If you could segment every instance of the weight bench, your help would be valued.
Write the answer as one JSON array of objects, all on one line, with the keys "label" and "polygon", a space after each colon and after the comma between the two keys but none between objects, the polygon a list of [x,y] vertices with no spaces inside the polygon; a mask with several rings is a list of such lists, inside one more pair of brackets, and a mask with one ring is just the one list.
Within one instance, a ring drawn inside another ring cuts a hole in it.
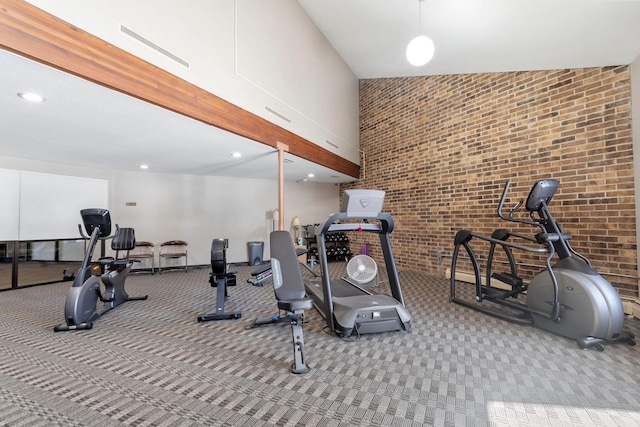
[{"label": "weight bench", "polygon": [[311,369],[305,364],[303,331],[304,317],[304,310],[312,308],[312,300],[306,297],[304,284],[298,261],[298,255],[295,249],[289,231],[275,231],[270,234],[271,264],[270,268],[272,273],[274,291],[277,301],[278,309],[286,312],[277,316],[256,319],[246,328],[248,329],[262,325],[278,323],[286,321],[290,323],[292,330],[292,334],[294,357],[294,362],[291,369],[293,373],[300,374],[307,373]]},{"label": "weight bench", "polygon": [[237,271],[227,271],[226,250],[228,246],[228,239],[221,239],[217,238],[212,240],[211,253],[211,263],[212,271],[210,275],[210,285],[217,288],[216,297],[216,312],[203,315],[198,317],[198,322],[202,322],[215,320],[236,319],[241,318],[241,312],[229,313],[224,313],[224,307],[225,301],[228,296],[227,287],[236,285],[236,275]]}]

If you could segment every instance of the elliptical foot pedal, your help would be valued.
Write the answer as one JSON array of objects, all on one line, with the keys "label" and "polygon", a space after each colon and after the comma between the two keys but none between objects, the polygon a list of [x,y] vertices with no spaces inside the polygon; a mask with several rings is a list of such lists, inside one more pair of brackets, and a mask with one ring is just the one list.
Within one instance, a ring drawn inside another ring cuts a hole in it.
[{"label": "elliptical foot pedal", "polygon": [[482,286],[482,291],[484,296],[488,298],[499,299],[505,299],[511,297],[513,292],[509,290],[502,289],[493,287]]},{"label": "elliptical foot pedal", "polygon": [[521,278],[510,273],[506,272],[500,273],[493,273],[491,277],[511,286],[513,288],[523,288],[523,282]]}]

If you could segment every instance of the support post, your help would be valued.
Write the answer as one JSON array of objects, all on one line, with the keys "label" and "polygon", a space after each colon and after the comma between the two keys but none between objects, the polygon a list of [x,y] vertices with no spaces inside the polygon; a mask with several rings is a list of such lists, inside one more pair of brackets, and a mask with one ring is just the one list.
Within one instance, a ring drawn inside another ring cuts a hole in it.
[{"label": "support post", "polygon": [[283,143],[279,142],[277,143],[278,153],[278,217],[278,226],[279,230],[284,230],[284,152],[289,150],[289,146]]}]

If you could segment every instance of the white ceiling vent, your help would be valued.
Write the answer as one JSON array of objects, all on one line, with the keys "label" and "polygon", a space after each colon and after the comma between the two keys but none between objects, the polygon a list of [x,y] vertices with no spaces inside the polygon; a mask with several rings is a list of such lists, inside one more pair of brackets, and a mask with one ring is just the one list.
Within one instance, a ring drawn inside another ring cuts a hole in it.
[{"label": "white ceiling vent", "polygon": [[267,106],[264,106],[265,110],[283,120],[287,122],[288,123],[292,122],[291,121],[289,118],[271,108]]},{"label": "white ceiling vent", "polygon": [[163,55],[187,68],[191,68],[189,62],[188,62],[158,45],[132,30],[127,27],[123,25],[120,25],[120,31],[124,34],[138,41]]}]

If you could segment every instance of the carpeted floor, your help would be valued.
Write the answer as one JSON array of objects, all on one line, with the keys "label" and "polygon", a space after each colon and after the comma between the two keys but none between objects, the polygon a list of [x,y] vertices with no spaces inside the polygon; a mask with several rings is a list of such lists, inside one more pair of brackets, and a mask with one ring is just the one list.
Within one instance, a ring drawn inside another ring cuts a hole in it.
[{"label": "carpeted floor", "polygon": [[[413,318],[411,331],[364,336],[351,343],[325,332],[323,318],[314,310],[308,310],[304,334],[310,374],[294,375],[289,371],[293,356],[289,325],[274,325],[245,329],[254,318],[278,313],[270,281],[262,288],[245,283],[254,267],[238,266],[238,286],[230,288],[226,311],[242,311],[242,319],[197,323],[197,316],[215,309],[215,289],[208,285],[208,269],[131,275],[126,283],[129,295],[149,294],[149,300],[128,302],[97,320],[92,330],[54,333],[52,327],[62,321],[68,282],[0,293],[0,425],[15,426],[386,426],[640,426],[640,348],[623,345],[610,346],[603,352],[580,350],[574,342],[537,329],[510,324],[448,302],[448,282],[443,279],[410,272],[400,272],[405,300]],[[640,320],[627,319],[626,327],[640,336]],[[339,263],[333,263],[332,270],[345,268]]]}]

